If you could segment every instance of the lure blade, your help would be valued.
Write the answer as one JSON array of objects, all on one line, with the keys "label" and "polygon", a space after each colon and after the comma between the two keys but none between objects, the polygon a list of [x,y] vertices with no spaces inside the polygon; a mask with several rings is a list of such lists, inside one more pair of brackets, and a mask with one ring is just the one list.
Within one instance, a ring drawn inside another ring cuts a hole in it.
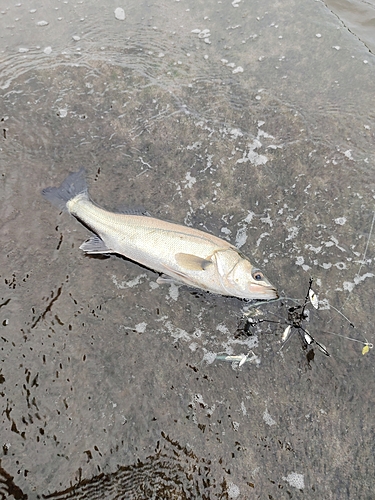
[{"label": "lure blade", "polygon": [[288,338],[291,330],[291,325],[288,325],[284,331],[282,335],[282,338],[281,338],[284,343]]},{"label": "lure blade", "polygon": [[325,345],[320,343],[316,341],[315,342],[322,353],[323,352],[326,356],[330,356],[330,355],[325,346],[323,346]]},{"label": "lure blade", "polygon": [[304,332],[304,336],[305,342],[309,345],[311,345],[314,341],[313,337],[306,331]]},{"label": "lure blade", "polygon": [[311,288],[309,291],[309,298],[311,303],[315,309],[318,309],[319,307],[319,301],[317,296],[313,290]]}]

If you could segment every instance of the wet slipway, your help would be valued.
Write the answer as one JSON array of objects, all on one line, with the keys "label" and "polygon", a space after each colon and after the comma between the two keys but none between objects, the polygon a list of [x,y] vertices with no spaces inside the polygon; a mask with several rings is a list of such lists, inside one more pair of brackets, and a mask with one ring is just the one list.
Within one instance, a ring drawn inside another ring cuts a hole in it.
[{"label": "wet slipway", "polygon": [[[362,355],[363,342],[374,342],[373,315],[374,279],[374,180],[375,122],[374,93],[375,71],[373,45],[322,1],[253,2],[162,1],[152,4],[134,2],[37,2],[0,4],[1,180],[0,333],[0,497],[20,499],[54,498],[195,499],[368,499],[373,497],[374,445],[374,351]],[[247,322],[241,319],[247,303],[172,284],[157,284],[158,274],[120,257],[98,258],[85,256],[78,246],[90,235],[86,228],[48,204],[39,193],[45,187],[55,185],[78,168],[85,167],[92,198],[107,209],[142,206],[155,217],[206,230],[237,245],[276,285],[281,296],[303,301],[312,276],[320,310],[308,305],[303,319],[287,311],[298,303],[287,299],[250,308]],[[293,321],[327,348],[328,357],[315,344],[303,345],[302,330],[294,327],[285,345],[281,342],[284,329]],[[223,358],[250,354],[242,364]],[[354,338],[354,342],[328,332]]]}]

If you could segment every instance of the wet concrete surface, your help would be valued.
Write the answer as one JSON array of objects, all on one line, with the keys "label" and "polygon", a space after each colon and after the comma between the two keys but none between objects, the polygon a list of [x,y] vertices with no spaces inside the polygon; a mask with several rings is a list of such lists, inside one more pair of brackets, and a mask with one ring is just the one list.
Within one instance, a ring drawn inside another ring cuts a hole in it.
[{"label": "wet concrete surface", "polygon": [[[2,136],[1,141],[1,220],[0,369],[1,433],[0,494],[4,498],[216,498],[333,499],[373,498],[373,352],[362,355],[363,342],[372,342],[374,173],[374,58],[321,2],[288,2],[284,5],[236,2],[229,5],[185,2],[149,6],[129,5],[121,22],[105,4],[94,7],[82,4],[36,5],[35,12],[22,5],[4,8],[1,19],[4,46],[0,67]],[[97,259],[84,256],[78,246],[90,235],[85,227],[48,204],[40,195],[41,188],[57,184],[84,165],[92,198],[106,208],[143,206],[154,216],[203,229],[230,240],[264,270],[282,296],[304,301],[310,277],[321,304],[318,312],[309,304],[303,325],[332,354],[328,358],[313,344],[305,350],[297,329],[284,346],[281,341],[293,300],[257,306],[250,315],[261,320],[250,326],[242,321],[244,302],[171,285],[157,285],[157,273],[120,258]],[[240,367],[215,356],[244,354],[255,353]],[[355,343],[327,332],[355,338]],[[354,328],[335,308],[351,320]]]}]

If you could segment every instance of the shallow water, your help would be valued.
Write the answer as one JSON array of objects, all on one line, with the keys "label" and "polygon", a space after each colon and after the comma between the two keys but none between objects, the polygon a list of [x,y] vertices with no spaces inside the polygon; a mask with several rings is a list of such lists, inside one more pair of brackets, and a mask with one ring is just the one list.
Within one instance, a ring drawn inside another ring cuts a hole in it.
[{"label": "shallow water", "polygon": [[[371,498],[373,467],[373,351],[362,357],[362,345],[323,332],[330,331],[373,343],[372,324],[374,238],[370,231],[374,210],[374,56],[323,3],[309,1],[284,3],[206,3],[183,1],[151,5],[127,2],[124,21],[115,18],[116,4],[98,3],[18,4],[1,8],[1,174],[1,356],[0,377],[2,444],[0,493],[17,498],[115,498],[116,491],[120,498]],[[85,165],[92,199],[111,210],[121,205],[145,207],[154,216],[204,229],[234,242],[264,270],[283,296],[304,299],[311,275],[323,309],[317,312],[310,306],[305,328],[332,354],[329,358],[315,347],[302,350],[297,331],[282,349],[281,336],[287,322],[289,302],[260,305],[257,318],[277,320],[280,324],[260,322],[246,334],[237,331],[245,304],[237,299],[218,297],[184,287],[156,285],[157,274],[119,258],[102,259],[85,257],[78,248],[89,232],[66,214],[60,214],[39,195],[42,188],[60,183],[68,173]],[[216,359],[216,355],[250,353],[255,353],[241,366]],[[354,328],[328,305],[338,308],[355,324]]]}]

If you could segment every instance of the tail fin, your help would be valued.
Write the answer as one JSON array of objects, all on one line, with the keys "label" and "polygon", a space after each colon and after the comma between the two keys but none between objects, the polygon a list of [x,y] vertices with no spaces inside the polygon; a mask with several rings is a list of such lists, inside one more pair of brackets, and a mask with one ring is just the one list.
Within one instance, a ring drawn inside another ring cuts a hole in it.
[{"label": "tail fin", "polygon": [[72,173],[65,179],[59,187],[49,187],[42,190],[42,195],[54,205],[60,209],[66,211],[66,204],[69,200],[82,193],[87,193],[87,186],[85,176],[85,169],[81,168],[78,172]]}]

